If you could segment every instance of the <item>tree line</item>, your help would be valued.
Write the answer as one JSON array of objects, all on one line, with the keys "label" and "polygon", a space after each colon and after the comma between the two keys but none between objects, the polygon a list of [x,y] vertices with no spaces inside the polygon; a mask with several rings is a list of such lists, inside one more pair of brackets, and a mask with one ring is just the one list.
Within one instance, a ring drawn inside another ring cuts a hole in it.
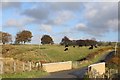
[{"label": "tree line", "polygon": [[[75,40],[71,40],[66,36],[64,36],[61,40],[60,45],[72,45],[85,46],[96,45],[97,44],[99,46],[106,46],[113,45],[116,43],[114,42],[110,42],[96,41],[95,39],[91,39],[81,40],[83,39]],[[16,35],[15,39],[14,44],[24,44],[28,42],[31,42],[32,38],[33,37],[32,32],[31,32],[27,30],[23,30],[23,31],[18,32]],[[8,33],[4,32],[1,32],[0,30],[0,43],[6,44],[7,43],[12,43],[13,42],[12,39],[12,35]],[[41,39],[41,44],[44,44],[42,45],[47,44],[54,44],[54,42],[51,36],[49,35],[43,35]]]},{"label": "tree line", "polygon": [[89,40],[90,39],[82,40],[83,39],[75,40],[71,40],[66,36],[64,36],[64,39],[63,37],[60,43],[62,45],[74,45],[85,46],[96,45],[98,42],[95,40],[91,40],[93,39]]},{"label": "tree line", "polygon": [[[28,42],[31,42],[32,36],[33,38],[32,32],[31,32],[27,30],[23,30],[23,31],[18,32],[16,35],[15,39],[14,44],[24,44]],[[12,39],[12,35],[8,33],[4,32],[1,32],[0,30],[0,43],[6,44],[7,43],[12,43],[13,42]],[[54,42],[51,36],[47,35],[43,35],[41,39],[41,44],[54,44]]]}]

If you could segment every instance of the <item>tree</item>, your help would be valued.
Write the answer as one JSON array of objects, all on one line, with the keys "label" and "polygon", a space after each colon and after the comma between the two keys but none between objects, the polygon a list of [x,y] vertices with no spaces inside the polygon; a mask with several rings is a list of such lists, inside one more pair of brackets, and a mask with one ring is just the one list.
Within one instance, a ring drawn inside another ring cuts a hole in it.
[{"label": "tree", "polygon": [[41,39],[41,44],[53,44],[54,43],[52,37],[51,37],[48,35],[43,35]]},{"label": "tree", "polygon": [[76,40],[76,44],[79,45],[84,46],[85,45],[85,41],[83,40]]},{"label": "tree", "polygon": [[60,43],[62,45],[71,45],[72,43],[72,42],[68,37],[64,36],[64,39],[63,37]]},{"label": "tree", "polygon": [[78,45],[86,46],[95,45],[97,44],[97,41],[93,40],[85,39],[87,40],[77,40],[76,43]]},{"label": "tree", "polygon": [[7,43],[12,42],[12,38],[11,34],[3,32],[0,32],[0,42],[4,44]]},{"label": "tree", "polygon": [[33,37],[31,32],[26,30],[22,30],[24,31],[19,32],[16,34],[16,38],[15,43],[18,43],[19,45],[20,42],[25,44],[26,42],[30,42],[32,37]]}]

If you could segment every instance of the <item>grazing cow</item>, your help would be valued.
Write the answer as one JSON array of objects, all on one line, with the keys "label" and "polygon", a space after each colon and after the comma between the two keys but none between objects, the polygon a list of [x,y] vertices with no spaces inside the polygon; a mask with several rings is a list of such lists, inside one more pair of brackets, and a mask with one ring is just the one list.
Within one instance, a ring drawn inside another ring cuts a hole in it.
[{"label": "grazing cow", "polygon": [[73,46],[74,48],[76,47],[74,46]]},{"label": "grazing cow", "polygon": [[100,62],[105,62],[105,60],[100,60]]},{"label": "grazing cow", "polygon": [[81,59],[76,61],[84,61],[88,59],[85,58],[83,58]]},{"label": "grazing cow", "polygon": [[93,47],[93,45],[90,46]]},{"label": "grazing cow", "polygon": [[87,46],[85,43],[85,48]]},{"label": "grazing cow", "polygon": [[93,45],[92,44],[90,48],[89,46],[89,49],[93,49]]},{"label": "grazing cow", "polygon": [[65,45],[65,48],[69,46],[67,45]]},{"label": "grazing cow", "polygon": [[94,47],[97,48],[96,44]]},{"label": "grazing cow", "polygon": [[65,48],[64,51],[67,51],[68,49],[69,48]]},{"label": "grazing cow", "polygon": [[79,47],[82,47],[82,45],[79,45]]}]

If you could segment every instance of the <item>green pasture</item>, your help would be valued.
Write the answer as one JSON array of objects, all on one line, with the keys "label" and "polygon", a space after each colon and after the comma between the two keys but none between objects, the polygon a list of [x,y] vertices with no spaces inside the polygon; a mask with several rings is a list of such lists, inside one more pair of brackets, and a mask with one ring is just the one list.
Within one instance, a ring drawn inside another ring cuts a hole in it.
[{"label": "green pasture", "polygon": [[[69,46],[68,51],[64,51],[65,47],[60,45],[4,45],[2,48],[4,58],[5,57],[11,57],[15,59],[17,59],[23,61],[36,61],[40,60],[48,62],[52,62],[67,61],[74,61],[82,58],[95,51],[99,49],[103,48],[105,47],[101,47],[95,48],[92,50],[87,49],[90,47],[80,47],[76,46],[75,48],[71,46]],[[9,51],[6,51],[6,49],[9,49]]]}]

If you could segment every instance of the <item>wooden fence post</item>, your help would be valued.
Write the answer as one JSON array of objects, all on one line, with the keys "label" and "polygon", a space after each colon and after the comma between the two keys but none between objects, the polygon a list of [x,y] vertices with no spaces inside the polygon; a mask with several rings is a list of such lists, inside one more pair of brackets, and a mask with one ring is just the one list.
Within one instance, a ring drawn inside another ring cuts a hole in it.
[{"label": "wooden fence post", "polygon": [[3,74],[3,62],[1,60],[0,65],[0,74]]},{"label": "wooden fence post", "polygon": [[23,71],[25,71],[25,63],[23,61]]},{"label": "wooden fence post", "polygon": [[29,71],[31,71],[31,62],[29,62]]},{"label": "wooden fence post", "polygon": [[16,62],[14,60],[13,65],[13,72],[16,72]]},{"label": "wooden fence post", "polygon": [[38,62],[38,70],[39,70],[41,66],[41,62]]}]

